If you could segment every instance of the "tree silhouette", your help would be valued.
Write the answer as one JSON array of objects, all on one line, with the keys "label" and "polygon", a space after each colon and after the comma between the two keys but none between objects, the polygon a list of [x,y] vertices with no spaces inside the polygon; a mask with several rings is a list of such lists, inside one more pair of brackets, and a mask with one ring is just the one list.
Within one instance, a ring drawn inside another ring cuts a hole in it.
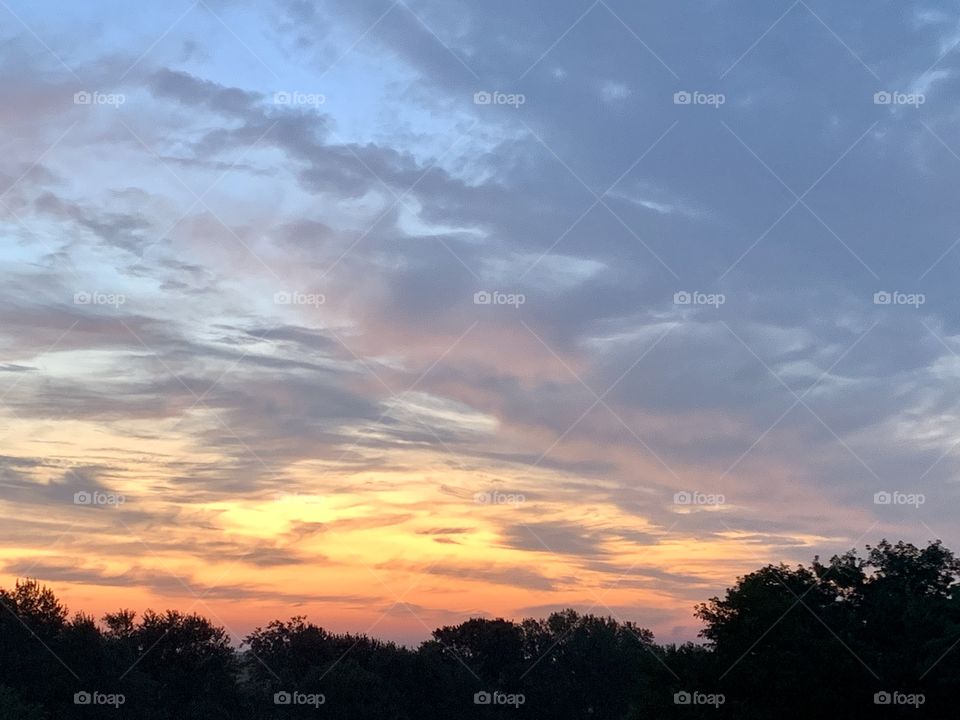
[{"label": "tree silhouette", "polygon": [[633,720],[644,718],[771,718],[952,717],[960,682],[960,561],[937,541],[924,547],[884,541],[860,555],[855,550],[804,566],[768,565],[742,577],[722,595],[697,606],[694,613],[703,623],[703,644],[657,645],[650,631],[616,619],[568,610],[522,621],[476,618],[438,629],[417,648],[406,648],[361,635],[331,633],[299,616],[255,629],[237,648],[223,629],[195,613],[118,610],[97,621],[83,613],[71,617],[52,591],[33,580],[18,581],[12,590],[0,590],[0,720],[67,720],[94,718],[150,720],[313,718],[411,720],[530,718]]}]

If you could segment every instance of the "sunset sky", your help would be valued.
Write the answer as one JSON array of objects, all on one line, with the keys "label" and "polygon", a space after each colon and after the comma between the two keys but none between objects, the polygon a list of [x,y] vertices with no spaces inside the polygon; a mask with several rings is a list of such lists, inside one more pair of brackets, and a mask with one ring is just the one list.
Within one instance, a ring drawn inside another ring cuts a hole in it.
[{"label": "sunset sky", "polygon": [[73,611],[176,608],[205,614],[238,637],[271,619],[304,614],[323,626],[409,642],[470,616],[525,617],[567,607],[639,622],[665,641],[696,638],[692,607],[764,563],[806,561],[885,538],[960,545],[956,521],[960,418],[960,123],[960,2],[918,2],[531,0],[288,0],[139,3],[0,0],[0,587],[33,576],[52,586]]}]

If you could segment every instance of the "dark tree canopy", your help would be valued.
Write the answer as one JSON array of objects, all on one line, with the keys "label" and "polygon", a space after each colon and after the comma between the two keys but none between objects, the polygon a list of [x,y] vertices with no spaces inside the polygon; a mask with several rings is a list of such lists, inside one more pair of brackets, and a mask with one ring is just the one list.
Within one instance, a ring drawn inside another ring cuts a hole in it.
[{"label": "dark tree canopy", "polygon": [[521,621],[478,618],[439,628],[415,650],[361,635],[331,633],[301,617],[271,621],[235,647],[224,629],[192,613],[119,610],[100,619],[70,614],[50,589],[30,579],[0,592],[0,720],[70,720],[82,718],[190,719],[349,718],[353,720],[426,720],[456,718],[590,718],[618,720],[649,718],[771,718],[954,717],[955,698],[960,697],[960,561],[937,541],[924,547],[884,541],[860,554],[852,551],[804,566],[768,565],[740,578],[725,594],[696,606],[704,644],[658,645],[649,630],[615,619],[567,610]]}]

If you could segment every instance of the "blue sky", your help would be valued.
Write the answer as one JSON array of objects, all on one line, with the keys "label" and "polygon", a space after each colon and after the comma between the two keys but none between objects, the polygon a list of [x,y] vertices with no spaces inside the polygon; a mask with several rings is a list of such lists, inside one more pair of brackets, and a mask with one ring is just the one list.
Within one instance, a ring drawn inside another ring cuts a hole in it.
[{"label": "blue sky", "polygon": [[[690,607],[760,562],[797,561],[886,537],[952,542],[960,420],[957,388],[960,137],[957,112],[960,17],[956,3],[684,2],[232,2],[165,3],[0,3],[2,105],[0,369],[0,504],[11,521],[0,537],[0,574],[35,575],[66,588],[74,606],[177,602],[201,588],[232,625],[296,604],[350,626],[376,620],[397,637],[416,638],[429,626],[473,612],[518,616],[528,610],[575,605],[642,621],[670,639],[694,635]],[[130,499],[110,514],[73,504],[72,493],[100,488]],[[248,615],[216,605],[240,599],[251,607]],[[292,591],[305,572],[317,580]]]}]

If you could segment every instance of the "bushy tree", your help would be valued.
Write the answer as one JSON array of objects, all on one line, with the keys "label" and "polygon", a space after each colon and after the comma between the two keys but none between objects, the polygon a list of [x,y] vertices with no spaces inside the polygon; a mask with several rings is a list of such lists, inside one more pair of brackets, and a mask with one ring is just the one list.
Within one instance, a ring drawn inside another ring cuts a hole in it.
[{"label": "bushy tree", "polygon": [[317,707],[309,705],[279,707],[273,702],[276,693],[300,693],[307,696],[322,696],[324,718],[351,718],[376,717],[392,720],[427,717],[421,714],[424,699],[419,692],[424,676],[417,670],[418,658],[412,651],[361,635],[332,634],[298,616],[287,621],[273,621],[264,628],[258,628],[245,639],[244,689],[249,705],[264,716],[289,717],[316,717]]},{"label": "bushy tree", "polygon": [[927,712],[934,707],[951,707],[960,682],[956,672],[959,663],[949,650],[960,639],[960,602],[956,590],[960,564],[938,540],[921,549],[908,543],[892,544],[884,540],[861,558],[854,550],[832,558],[826,565],[817,559],[808,567],[768,566],[741,578],[722,599],[715,597],[698,607],[695,614],[707,624],[702,633],[716,656],[731,708],[739,708],[747,717],[782,717],[784,711],[801,717],[830,712],[852,717],[872,710],[875,693],[896,692],[924,695]]},{"label": "bushy tree", "polygon": [[[539,719],[640,720],[644,718],[733,718],[751,720],[823,717],[952,717],[960,685],[960,561],[937,541],[924,547],[884,541],[860,554],[853,550],[809,565],[769,565],[739,578],[733,587],[695,608],[706,644],[657,645],[651,632],[628,622],[568,610],[522,621],[476,618],[435,630],[416,650],[360,635],[331,633],[301,617],[271,623],[251,633],[237,649],[224,630],[200,615],[175,611],[135,613],[127,609],[105,615],[100,623],[83,613],[71,617],[51,590],[32,580],[18,581],[12,590],[0,590],[0,720],[169,720],[248,720],[319,717],[356,720]],[[74,694],[94,691],[124,695],[120,707],[74,704]],[[873,704],[876,693],[895,693],[924,700],[921,706]],[[497,693],[517,699],[516,705],[474,703],[484,693]],[[724,697],[714,705],[683,702],[685,692]],[[275,702],[277,692],[313,697],[317,704]]]}]

